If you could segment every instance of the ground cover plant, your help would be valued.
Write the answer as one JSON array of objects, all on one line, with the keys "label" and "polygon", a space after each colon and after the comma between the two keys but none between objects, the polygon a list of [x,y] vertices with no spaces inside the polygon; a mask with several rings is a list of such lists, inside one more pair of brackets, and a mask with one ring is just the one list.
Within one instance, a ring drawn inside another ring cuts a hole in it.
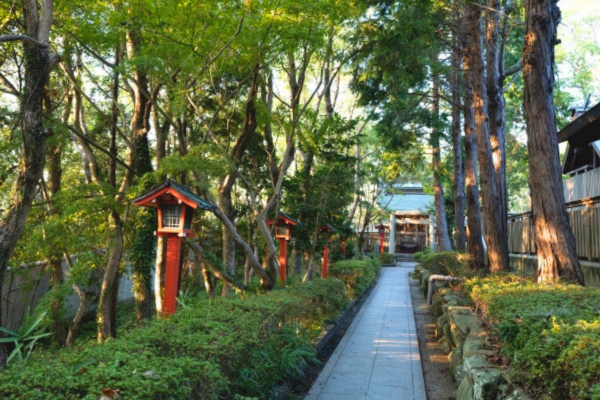
[{"label": "ground cover plant", "polygon": [[[0,376],[0,398],[13,399],[97,399],[102,389],[119,389],[122,397],[128,399],[206,399],[250,397],[269,398],[278,383],[294,374],[298,374],[302,366],[316,355],[311,342],[329,321],[339,314],[349,303],[347,284],[354,294],[363,290],[363,279],[345,282],[335,278],[323,280],[318,279],[304,283],[299,283],[260,295],[249,295],[245,298],[219,298],[209,301],[203,296],[186,298],[175,315],[167,319],[153,321],[142,327],[125,332],[117,338],[101,344],[91,343],[79,343],[68,349],[35,351],[27,362],[11,364]],[[376,260],[355,264],[355,268],[368,271],[360,277],[373,276],[378,266]]]}]

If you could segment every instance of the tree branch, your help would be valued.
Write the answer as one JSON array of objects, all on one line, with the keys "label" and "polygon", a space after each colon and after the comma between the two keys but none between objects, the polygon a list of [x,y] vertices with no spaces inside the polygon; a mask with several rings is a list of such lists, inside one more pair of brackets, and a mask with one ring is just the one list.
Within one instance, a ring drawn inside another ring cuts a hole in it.
[{"label": "tree branch", "polygon": [[35,45],[39,47],[44,49],[48,48],[48,44],[47,44],[25,35],[4,35],[0,36],[0,42],[21,41],[27,42]]}]

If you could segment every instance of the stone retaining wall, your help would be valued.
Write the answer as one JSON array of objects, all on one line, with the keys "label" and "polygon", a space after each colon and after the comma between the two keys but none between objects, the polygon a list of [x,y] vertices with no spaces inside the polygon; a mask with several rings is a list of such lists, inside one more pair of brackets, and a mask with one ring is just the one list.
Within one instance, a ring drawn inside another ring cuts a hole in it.
[{"label": "stone retaining wall", "polygon": [[[446,282],[436,282],[436,287],[430,311],[437,317],[436,333],[450,357],[452,374],[459,386],[456,396],[456,400],[531,400],[520,389],[513,386],[506,372],[497,368],[488,361],[487,357],[495,353],[489,346],[487,331],[482,327],[477,316],[473,314],[466,301],[449,288]],[[420,279],[422,291],[426,297],[431,273],[427,270],[420,266],[415,266],[416,277]]]}]

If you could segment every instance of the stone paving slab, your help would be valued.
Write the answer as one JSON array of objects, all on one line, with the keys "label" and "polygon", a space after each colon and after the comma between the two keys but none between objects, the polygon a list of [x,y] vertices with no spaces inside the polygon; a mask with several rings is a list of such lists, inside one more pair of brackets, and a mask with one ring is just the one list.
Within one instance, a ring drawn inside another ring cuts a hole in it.
[{"label": "stone paving slab", "polygon": [[307,400],[426,400],[426,396],[411,299],[408,273],[413,270],[414,263],[402,262],[399,267],[384,267],[377,285],[361,309],[305,398]]}]

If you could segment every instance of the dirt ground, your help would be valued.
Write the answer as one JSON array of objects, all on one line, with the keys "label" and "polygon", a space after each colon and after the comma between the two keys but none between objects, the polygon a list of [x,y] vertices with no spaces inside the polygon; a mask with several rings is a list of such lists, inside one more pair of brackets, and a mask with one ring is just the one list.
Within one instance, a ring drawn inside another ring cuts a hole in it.
[{"label": "dirt ground", "polygon": [[452,399],[457,389],[457,386],[452,377],[450,371],[450,361],[448,356],[442,349],[442,347],[435,336],[436,320],[434,316],[429,313],[429,308],[419,286],[419,282],[414,279],[410,279],[410,287],[418,338],[426,392],[428,400],[443,400]]}]

